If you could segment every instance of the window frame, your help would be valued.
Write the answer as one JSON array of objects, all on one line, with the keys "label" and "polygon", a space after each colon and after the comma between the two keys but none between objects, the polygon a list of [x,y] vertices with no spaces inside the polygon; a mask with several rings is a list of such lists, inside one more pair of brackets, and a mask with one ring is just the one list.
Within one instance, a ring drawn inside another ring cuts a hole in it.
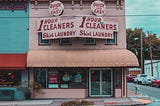
[{"label": "window frame", "polygon": [[[42,33],[40,31],[38,34],[38,45],[41,46],[47,46],[51,45],[51,40],[49,39],[44,39],[46,40],[43,39],[42,38]],[[48,40],[48,43],[44,43],[41,41],[44,40],[43,41]]]},{"label": "window frame", "polygon": [[[83,38],[83,44],[86,45],[96,45],[96,39],[94,38]],[[87,39],[90,40],[94,40],[94,41],[90,43],[88,42],[87,44]]]},{"label": "window frame", "polygon": [[116,45],[117,43],[117,32],[113,32],[113,39],[106,39],[105,41],[105,45]]},{"label": "window frame", "polygon": [[[59,45],[72,45],[72,38],[60,38],[59,41]],[[67,43],[63,42],[63,40],[69,40],[69,42]]]}]

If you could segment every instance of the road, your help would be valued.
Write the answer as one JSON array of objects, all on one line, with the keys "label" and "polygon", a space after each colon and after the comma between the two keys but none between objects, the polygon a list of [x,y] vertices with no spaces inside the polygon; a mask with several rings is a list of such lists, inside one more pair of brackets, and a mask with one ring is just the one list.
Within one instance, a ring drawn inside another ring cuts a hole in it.
[{"label": "road", "polygon": [[[132,83],[128,83],[128,90],[134,91],[135,93],[142,94],[148,96],[152,98],[154,102],[152,104],[146,105],[149,106],[160,106],[160,88],[153,87],[149,86],[139,85]],[[138,90],[136,92],[136,86],[138,86]]]}]

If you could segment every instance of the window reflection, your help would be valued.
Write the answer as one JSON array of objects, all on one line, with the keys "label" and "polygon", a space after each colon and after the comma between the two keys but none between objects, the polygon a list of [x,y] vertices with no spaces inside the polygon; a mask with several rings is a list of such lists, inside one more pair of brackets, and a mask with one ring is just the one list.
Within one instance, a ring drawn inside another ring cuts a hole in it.
[{"label": "window reflection", "polygon": [[40,68],[42,69],[35,69],[35,75],[34,73],[35,77],[35,81],[42,85],[45,88],[85,88],[86,86],[86,72],[88,71],[79,71],[78,69],[78,71],[66,69],[67,70],[59,69],[61,70],[55,69],[44,69]]}]

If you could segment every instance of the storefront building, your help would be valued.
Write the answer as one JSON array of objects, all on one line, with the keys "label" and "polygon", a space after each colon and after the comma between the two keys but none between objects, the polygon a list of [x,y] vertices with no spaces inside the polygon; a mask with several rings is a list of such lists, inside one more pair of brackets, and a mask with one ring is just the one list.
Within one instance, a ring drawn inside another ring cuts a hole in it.
[{"label": "storefront building", "polygon": [[[28,35],[29,21],[28,16],[29,14],[28,7],[27,3],[28,4],[26,0],[20,0],[22,1],[16,0],[1,0],[0,3],[0,30],[0,56],[0,90],[11,89],[15,89],[13,88],[24,81],[28,80],[28,76],[26,68],[27,54],[29,45],[28,42]],[[16,98],[15,96],[15,99],[23,99],[21,98]],[[3,98],[1,93],[1,95],[0,99]],[[22,96],[17,95],[20,97]]]},{"label": "storefront building", "polygon": [[27,65],[29,73],[30,82],[35,82],[40,84],[43,91],[43,93],[32,92],[32,98],[76,98],[99,97],[127,97],[126,76],[128,67],[138,66],[138,62],[136,56],[132,53],[126,49],[125,18],[125,8],[124,0],[94,1],[82,0],[78,1],[70,0],[55,1],[49,0],[30,0],[30,6],[29,35],[29,51],[27,57]]}]

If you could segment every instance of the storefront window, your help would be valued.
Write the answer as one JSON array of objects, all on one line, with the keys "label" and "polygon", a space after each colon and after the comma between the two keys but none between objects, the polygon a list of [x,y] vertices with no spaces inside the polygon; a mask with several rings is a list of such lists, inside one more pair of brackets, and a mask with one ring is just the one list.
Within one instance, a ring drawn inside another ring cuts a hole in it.
[{"label": "storefront window", "polygon": [[114,81],[114,87],[117,88],[121,88],[121,86],[122,82],[121,84],[122,78],[122,71],[121,70],[117,68],[117,69],[114,70],[114,79],[115,83]]},{"label": "storefront window", "polygon": [[69,75],[69,73],[65,71],[65,72],[60,73],[61,75],[61,83],[60,88],[69,88],[69,81],[73,80],[72,79],[72,77],[73,76]]},{"label": "storefront window", "polygon": [[48,71],[48,88],[59,88],[58,82],[59,83],[58,71]]},{"label": "storefront window", "polygon": [[46,76],[47,68],[37,68],[39,69],[35,69],[34,73],[35,71],[34,76],[35,80],[34,78],[35,82],[36,82],[40,84],[42,84],[40,85],[44,88],[46,88]]},{"label": "storefront window", "polygon": [[44,68],[46,69],[35,69],[35,81],[42,85],[45,88],[85,88],[86,86],[86,81],[85,77],[86,73],[85,71],[80,71],[70,70],[66,69],[68,70],[62,70],[50,69]]},{"label": "storefront window", "polygon": [[81,71],[67,71],[59,73],[61,74],[61,86],[59,87],[64,88],[84,88],[85,86],[85,73]]},{"label": "storefront window", "polygon": [[0,86],[15,86],[20,84],[21,80],[21,72],[13,71],[1,71],[0,74]]}]

